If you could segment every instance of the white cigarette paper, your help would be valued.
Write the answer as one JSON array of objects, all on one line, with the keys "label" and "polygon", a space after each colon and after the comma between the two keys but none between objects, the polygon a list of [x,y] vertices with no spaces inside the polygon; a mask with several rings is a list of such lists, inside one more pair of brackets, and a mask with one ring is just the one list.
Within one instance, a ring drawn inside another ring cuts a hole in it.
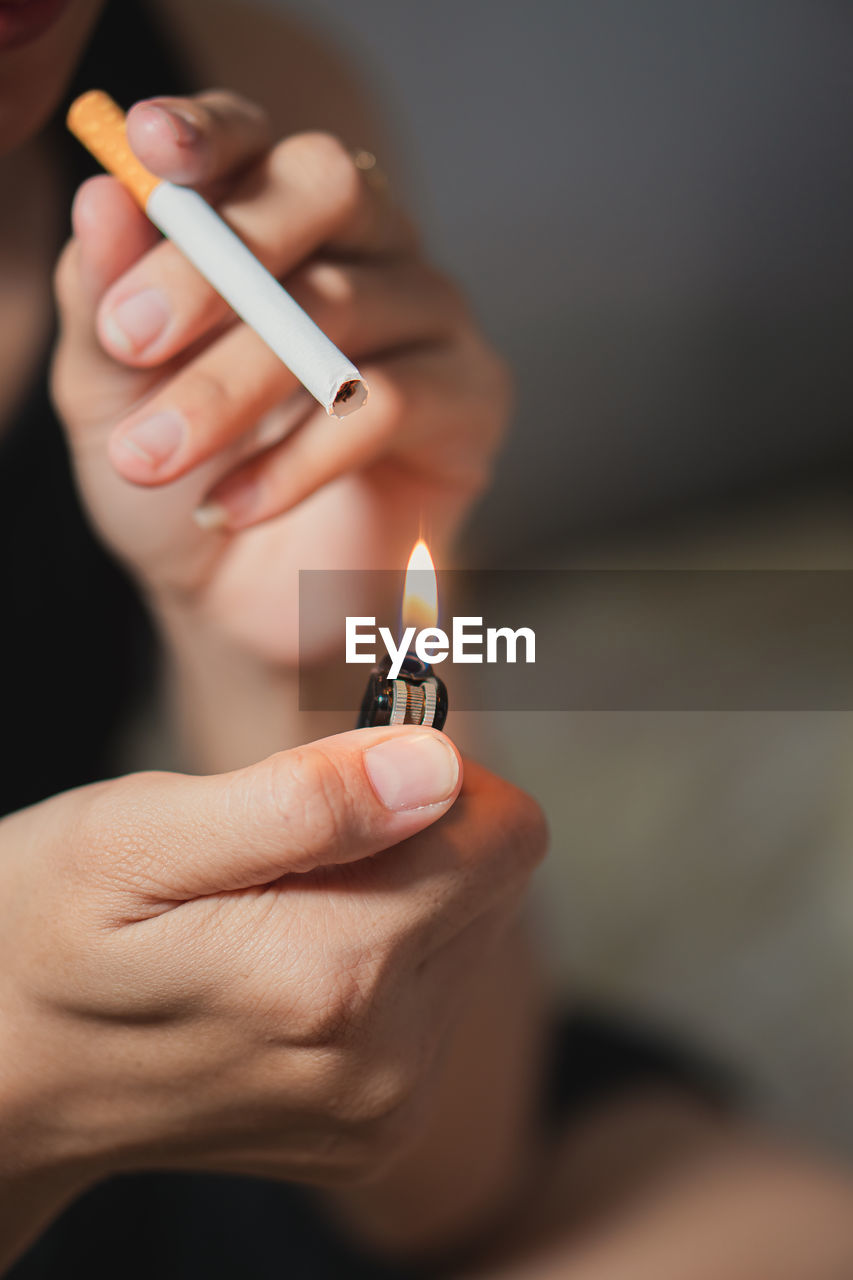
[{"label": "white cigarette paper", "polygon": [[195,191],[158,178],[143,167],[127,143],[122,110],[102,91],[92,91],[77,99],[68,113],[69,129],[131,192],[154,225],[173,242],[235,312],[265,342],[328,413],[343,418],[366,402],[368,389],[357,368],[339,350],[208,203]]},{"label": "white cigarette paper", "polygon": [[341,417],[362,406],[368,393],[358,371],[204,199],[196,191],[164,181],[155,186],[146,203],[146,214],[158,229],[175,244],[245,323],[254,330],[328,412]]}]

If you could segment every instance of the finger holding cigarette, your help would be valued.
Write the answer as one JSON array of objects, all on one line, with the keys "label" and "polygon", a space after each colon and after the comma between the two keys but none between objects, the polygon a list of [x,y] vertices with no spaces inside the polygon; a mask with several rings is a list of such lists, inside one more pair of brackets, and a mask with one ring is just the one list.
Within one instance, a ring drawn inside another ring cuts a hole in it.
[{"label": "finger holding cigarette", "polygon": [[[185,344],[220,320],[229,307],[256,334],[329,413],[341,418],[363,405],[368,389],[357,369],[275,278],[296,264],[287,260],[287,250],[297,250],[297,261],[305,256],[307,245],[294,245],[294,236],[285,234],[269,270],[255,255],[240,233],[240,191],[233,200],[235,217],[229,225],[198,192],[157,175],[144,165],[129,143],[123,112],[105,94],[94,90],[78,99],[69,111],[68,126],[108,170],[122,182],[153,223],[194,270],[193,283],[199,274],[208,283],[208,290],[194,289],[196,308],[184,313],[184,333],[172,323],[167,341]],[[125,326],[121,322],[121,297],[107,298],[102,309],[102,330],[111,346],[124,347],[123,356],[142,354],[134,350],[143,336],[155,317],[156,290],[145,300],[147,307],[128,308],[127,302],[139,297],[132,280],[120,282],[130,289],[124,303]],[[260,123],[238,118],[243,133],[218,130],[218,151],[207,167],[207,176],[215,178],[218,170],[263,142]],[[176,146],[187,148],[183,169],[192,173],[191,153],[195,159],[197,177],[206,171],[197,159],[205,138],[191,118],[160,107],[159,111],[174,134]],[[171,279],[171,289],[177,297],[181,285],[175,257],[161,251],[159,269]],[[148,104],[147,134],[151,134],[151,113],[158,110],[157,104]],[[138,111],[133,133],[147,133]],[[147,353],[154,362],[164,359],[165,349]],[[329,231],[313,218],[313,231]],[[219,305],[210,298],[211,289],[220,297]],[[250,204],[257,217],[258,200]],[[160,308],[166,319],[168,303]]]},{"label": "finger holding cigarette", "polygon": [[60,327],[52,378],[53,397],[69,437],[80,489],[101,534],[125,561],[141,571],[150,590],[216,583],[210,565],[222,561],[223,582],[232,564],[241,603],[234,616],[244,616],[245,582],[235,567],[258,556],[258,594],[278,646],[282,624],[270,621],[269,547],[276,543],[275,564],[289,566],[306,545],[326,564],[383,562],[417,534],[421,517],[438,509],[447,523],[470,492],[481,489],[503,413],[505,378],[480,338],[456,289],[424,260],[408,219],[387,192],[365,180],[347,147],[328,134],[296,134],[273,142],[262,111],[225,90],[189,98],[152,100],[130,109],[125,127],[144,184],[192,182],[255,257],[371,385],[370,399],[350,428],[318,405],[274,351],[230,306],[175,243],[159,235],[125,185],[108,174],[90,178],[77,193],[72,213],[73,234],[56,274]]}]

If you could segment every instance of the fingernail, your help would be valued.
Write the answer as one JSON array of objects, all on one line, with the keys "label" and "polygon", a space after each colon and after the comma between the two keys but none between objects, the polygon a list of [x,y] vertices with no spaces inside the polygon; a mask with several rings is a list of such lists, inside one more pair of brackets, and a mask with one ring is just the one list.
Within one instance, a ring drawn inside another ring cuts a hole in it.
[{"label": "fingernail", "polygon": [[181,108],[171,105],[167,107],[160,103],[150,102],[144,104],[140,104],[139,111],[144,112],[152,123],[156,123],[158,117],[164,118],[173,134],[175,141],[182,146],[189,146],[196,142],[200,135],[197,124],[188,112],[184,112]]},{"label": "fingernail", "polygon": [[214,502],[208,502],[197,507],[193,512],[193,519],[200,528],[206,531],[223,529],[228,523],[228,512],[221,504]]},{"label": "fingernail", "polygon": [[168,299],[160,290],[151,288],[132,295],[104,314],[102,321],[103,329],[112,342],[123,349],[132,352],[140,350],[151,344],[163,331],[172,317]]},{"label": "fingernail", "polygon": [[368,749],[364,755],[365,766],[372,785],[383,804],[392,811],[409,810],[441,803],[451,795],[457,783],[459,769],[457,755],[446,742],[433,734],[402,734]]},{"label": "fingernail", "polygon": [[119,438],[117,444],[127,449],[137,457],[141,457],[153,466],[160,466],[173,456],[182,443],[186,432],[186,422],[177,411],[171,409],[159,412],[136,424]]},{"label": "fingernail", "polygon": [[231,525],[238,527],[256,513],[261,489],[260,483],[254,479],[243,479],[229,487],[220,491],[216,499],[208,501],[195,509],[192,516],[202,529],[216,529]]}]

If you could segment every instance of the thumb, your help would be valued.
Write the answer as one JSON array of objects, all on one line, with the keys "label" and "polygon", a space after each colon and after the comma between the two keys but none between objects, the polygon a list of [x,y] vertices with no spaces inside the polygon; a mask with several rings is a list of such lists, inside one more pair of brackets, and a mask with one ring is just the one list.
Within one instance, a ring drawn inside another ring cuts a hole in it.
[{"label": "thumb", "polygon": [[[163,793],[151,795],[151,775],[140,775],[136,782],[149,786],[137,809],[144,829],[154,812],[153,830],[134,831],[134,839],[119,841],[119,848],[131,849],[145,843],[145,875],[158,899],[178,900],[269,883],[284,875],[362,859],[395,845],[435,822],[453,804],[461,784],[461,760],[449,740],[438,731],[411,726],[352,731],[273,756],[253,766],[228,774],[200,778],[154,775]],[[133,866],[133,884],[140,885],[139,865]],[[132,821],[132,814],[124,811],[123,822]]]}]

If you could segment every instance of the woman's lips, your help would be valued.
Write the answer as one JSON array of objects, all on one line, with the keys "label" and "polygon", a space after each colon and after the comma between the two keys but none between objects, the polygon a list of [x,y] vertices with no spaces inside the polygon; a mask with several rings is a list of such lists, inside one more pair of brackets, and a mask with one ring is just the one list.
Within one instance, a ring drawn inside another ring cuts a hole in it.
[{"label": "woman's lips", "polygon": [[39,37],[52,25],[71,0],[0,0],[0,51],[21,46]]}]

